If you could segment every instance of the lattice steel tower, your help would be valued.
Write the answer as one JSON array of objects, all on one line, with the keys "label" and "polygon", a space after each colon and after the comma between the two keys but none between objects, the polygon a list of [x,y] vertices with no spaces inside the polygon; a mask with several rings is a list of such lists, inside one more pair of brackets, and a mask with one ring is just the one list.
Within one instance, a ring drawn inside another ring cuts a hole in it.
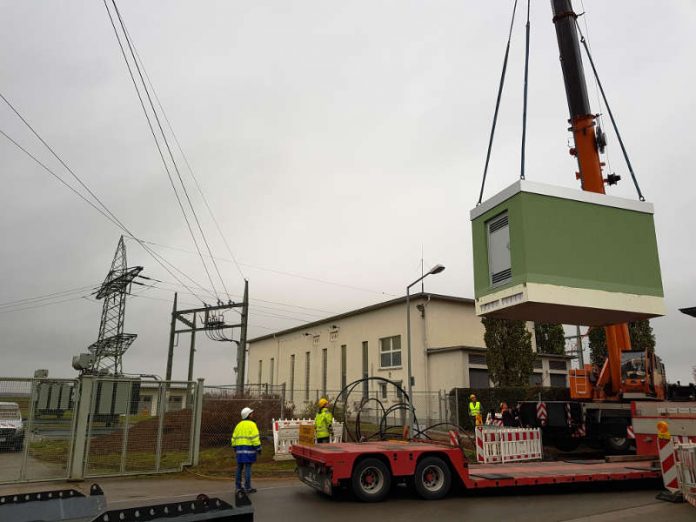
[{"label": "lattice steel tower", "polygon": [[122,371],[122,357],[136,338],[138,334],[123,333],[126,299],[130,285],[144,268],[139,266],[128,268],[126,261],[126,249],[123,237],[121,235],[109,273],[97,293],[95,298],[104,300],[99,331],[98,340],[88,348],[89,352],[94,355],[95,359],[92,368],[92,373],[121,375]]}]

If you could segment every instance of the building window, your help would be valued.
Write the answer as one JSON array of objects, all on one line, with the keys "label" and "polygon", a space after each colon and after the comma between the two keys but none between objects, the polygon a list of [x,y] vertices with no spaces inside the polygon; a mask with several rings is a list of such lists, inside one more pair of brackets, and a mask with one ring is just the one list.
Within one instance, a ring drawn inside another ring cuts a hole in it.
[{"label": "building window", "polygon": [[315,346],[319,345],[320,339],[320,335],[314,335],[313,338],[313,345]]},{"label": "building window", "polygon": [[396,396],[399,401],[403,400],[403,395],[402,391],[403,387],[403,381],[399,380],[401,381],[393,381],[396,386],[395,388],[396,390]]},{"label": "building window", "polygon": [[543,363],[541,359],[539,358],[535,358],[533,362],[533,368],[536,369],[542,369],[543,367]]},{"label": "building window", "polygon": [[567,370],[566,361],[560,360],[549,360],[549,369],[554,370],[560,370],[565,371]]},{"label": "building window", "polygon": [[325,397],[327,390],[327,369],[328,351],[325,347],[322,351],[322,393]]},{"label": "building window", "polygon": [[469,388],[489,388],[489,377],[488,370],[469,368]]},{"label": "building window", "polygon": [[262,360],[259,360],[258,369],[258,381],[257,381],[260,385],[263,381],[262,380],[262,370],[263,366],[262,364]]},{"label": "building window", "polygon": [[329,340],[332,341],[336,341],[338,337],[339,330],[337,329],[333,329],[332,331],[331,329],[329,336],[330,334]]},{"label": "building window", "polygon": [[486,355],[476,354],[469,354],[469,362],[470,364],[481,365],[487,365]]},{"label": "building window", "polygon": [[305,401],[309,400],[310,390],[310,353],[308,350],[305,355]]},{"label": "building window", "polygon": [[401,338],[400,335],[380,339],[380,368],[386,368],[397,367],[401,366]]},{"label": "building window", "polygon": [[341,391],[345,388],[347,384],[347,373],[346,369],[347,363],[347,345],[341,345],[341,357],[340,370],[341,374],[340,377]]},{"label": "building window", "polygon": [[387,398],[387,384],[383,382],[378,383],[379,389],[380,398],[385,399]]},{"label": "building window", "polygon": [[290,384],[289,397],[290,401],[294,401],[295,374],[295,354],[291,354],[290,359],[290,373],[289,378]]},{"label": "building window", "polygon": [[562,374],[550,374],[550,385],[553,387],[563,387],[563,388],[567,387],[567,382],[566,375]]},{"label": "building window", "polygon": [[269,369],[270,373],[270,377],[269,379],[271,388],[274,384],[274,366],[275,361],[274,358],[271,358],[270,361],[270,367]]},{"label": "building window", "polygon": [[529,384],[532,386],[542,386],[543,382],[543,377],[541,373],[533,373],[532,375],[531,373],[529,380]]}]

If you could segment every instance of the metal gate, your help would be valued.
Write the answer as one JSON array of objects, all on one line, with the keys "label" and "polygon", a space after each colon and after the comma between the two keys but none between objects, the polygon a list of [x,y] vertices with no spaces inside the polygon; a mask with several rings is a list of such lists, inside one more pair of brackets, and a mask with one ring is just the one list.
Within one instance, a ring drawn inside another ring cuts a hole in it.
[{"label": "metal gate", "polygon": [[78,379],[0,378],[0,483],[74,479],[91,477],[180,471],[183,466],[197,463],[199,451],[201,408],[203,381],[148,381],[137,378],[123,378],[84,376]]},{"label": "metal gate", "polygon": [[[84,477],[93,477],[113,475],[146,474],[177,471],[181,471],[182,466],[193,464],[196,433],[200,433],[200,407],[198,397],[198,384],[194,382],[178,381],[143,381],[138,379],[112,378],[100,378],[93,381],[88,421],[84,426],[77,425],[78,434],[85,433],[83,468]],[[86,398],[87,390],[85,386],[84,393]]]},{"label": "metal gate", "polygon": [[76,395],[77,380],[71,379],[1,378],[0,383],[0,483],[10,483],[24,481],[59,480],[68,478],[74,436]]}]

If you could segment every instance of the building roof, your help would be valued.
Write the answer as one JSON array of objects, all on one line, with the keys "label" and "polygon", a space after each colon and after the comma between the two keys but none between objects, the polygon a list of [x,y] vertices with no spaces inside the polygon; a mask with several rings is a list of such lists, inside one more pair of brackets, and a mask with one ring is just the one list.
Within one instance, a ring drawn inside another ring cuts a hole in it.
[{"label": "building roof", "polygon": [[[257,337],[248,341],[250,344],[271,338],[299,331],[305,330],[324,323],[335,321],[385,308],[406,302],[406,296],[402,296],[391,300],[375,304],[309,323]],[[474,300],[469,298],[465,298],[440,294],[435,294],[434,293],[417,293],[410,296],[411,300],[426,298],[433,300],[445,301],[463,304],[474,304]]]}]

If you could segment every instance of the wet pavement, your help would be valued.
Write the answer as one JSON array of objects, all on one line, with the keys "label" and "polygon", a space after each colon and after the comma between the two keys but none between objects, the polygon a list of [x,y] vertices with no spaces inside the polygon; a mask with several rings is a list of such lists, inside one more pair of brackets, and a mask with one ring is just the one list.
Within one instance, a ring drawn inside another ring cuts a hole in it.
[{"label": "wet pavement", "polygon": [[[294,479],[282,480],[257,480],[254,485],[259,491],[252,495],[257,521],[330,520],[334,522],[351,522],[372,520],[405,522],[412,521],[486,520],[503,521],[577,521],[581,520],[604,521],[629,520],[633,522],[663,520],[676,522],[696,520],[696,509],[687,504],[666,503],[655,499],[659,484],[654,481],[641,482],[628,488],[619,484],[594,484],[512,489],[484,492],[455,491],[446,498],[438,501],[422,501],[404,487],[395,487],[386,501],[376,504],[366,504],[355,501],[350,494],[344,493],[335,498],[326,497]],[[104,479],[97,481],[104,488],[109,508],[115,508],[193,498],[199,493],[231,499],[233,481],[200,479],[186,474],[162,477]],[[60,483],[25,484],[14,486],[0,486],[0,494],[74,487],[87,492],[90,482],[74,484]]]}]

